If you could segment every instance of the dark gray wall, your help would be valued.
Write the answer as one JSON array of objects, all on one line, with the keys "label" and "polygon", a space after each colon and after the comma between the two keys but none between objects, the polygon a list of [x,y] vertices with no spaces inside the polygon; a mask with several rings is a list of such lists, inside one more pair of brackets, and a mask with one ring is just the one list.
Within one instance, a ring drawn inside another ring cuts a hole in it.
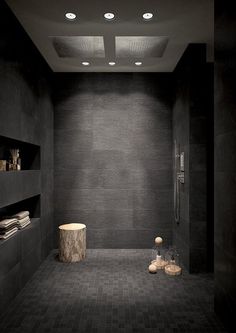
[{"label": "dark gray wall", "polygon": [[215,11],[216,15],[215,38],[215,119],[214,123],[215,137],[215,239],[215,308],[217,313],[222,319],[226,327],[233,332],[235,328],[236,288],[235,289],[236,273],[236,168],[236,97],[235,93],[236,79],[236,51],[235,22],[236,18],[233,1],[229,1],[225,4],[220,1],[216,1]]},{"label": "dark gray wall", "polygon": [[171,114],[172,92],[172,76],[167,74],[163,75],[141,74],[80,74],[56,74],[55,103],[55,222],[57,227],[60,223],[77,222],[85,223],[87,227],[88,248],[152,248],[154,237],[158,234],[163,236],[166,244],[171,243],[172,229],[172,198],[173,194],[172,177],[172,133]]},{"label": "dark gray wall", "polygon": [[208,254],[212,246],[213,230],[210,230],[210,224],[213,223],[213,217],[210,213],[211,207],[207,216],[207,208],[208,204],[207,197],[207,174],[211,161],[207,162],[208,150],[210,144],[207,133],[207,125],[208,119],[213,111],[213,77],[212,64],[205,64],[205,45],[190,45],[185,52],[178,65],[175,71],[176,79],[176,99],[173,111],[173,138],[180,146],[180,152],[185,152],[185,184],[180,184],[180,219],[179,223],[174,222],[173,229],[173,233],[174,243],[179,250],[183,262],[190,272],[195,272],[204,271],[211,268],[213,260],[212,251],[209,259]]},{"label": "dark gray wall", "polygon": [[53,220],[53,109],[49,92],[48,80],[50,76],[50,70],[18,22],[5,4],[1,2],[0,9],[0,135],[13,139],[39,145],[41,149],[41,170],[33,170],[17,172],[1,172],[0,199],[0,209],[4,208],[5,204],[14,204],[19,200],[23,200],[36,194],[40,195],[40,219],[34,219],[32,224],[24,230],[19,232],[8,240],[0,242],[0,310],[4,309],[11,299],[17,294],[52,248]]}]

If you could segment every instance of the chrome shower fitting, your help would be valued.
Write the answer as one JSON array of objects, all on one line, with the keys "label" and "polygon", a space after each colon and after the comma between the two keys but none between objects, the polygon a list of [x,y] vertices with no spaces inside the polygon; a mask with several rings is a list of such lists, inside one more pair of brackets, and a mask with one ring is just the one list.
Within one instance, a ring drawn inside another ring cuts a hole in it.
[{"label": "chrome shower fitting", "polygon": [[184,158],[184,152],[180,152],[180,147],[175,140],[174,145],[174,210],[175,220],[178,225],[180,221],[180,184],[184,184],[185,180],[184,171],[185,171]]},{"label": "chrome shower fitting", "polygon": [[179,144],[178,146],[176,141],[175,139],[174,146],[174,211],[175,221],[178,225],[179,224],[180,216],[180,206],[179,189],[179,179],[178,175],[180,174],[180,161]]}]

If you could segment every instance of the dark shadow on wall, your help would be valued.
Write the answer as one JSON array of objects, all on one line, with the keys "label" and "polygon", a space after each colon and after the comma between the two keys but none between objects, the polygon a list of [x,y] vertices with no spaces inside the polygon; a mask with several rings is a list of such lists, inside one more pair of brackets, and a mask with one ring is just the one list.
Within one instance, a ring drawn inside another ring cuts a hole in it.
[{"label": "dark shadow on wall", "polygon": [[[20,75],[28,85],[34,95],[42,95],[45,89],[47,94],[50,88],[51,90],[49,83],[52,82],[52,72],[49,68],[48,65],[42,57],[37,49],[33,44],[31,40],[15,16],[4,1],[1,1],[1,10],[0,33],[0,61],[4,63],[4,65],[10,71],[11,69]],[[38,80],[34,80],[36,76]]]},{"label": "dark shadow on wall", "polygon": [[214,117],[215,163],[214,179],[215,191],[214,205],[215,225],[215,311],[222,320],[230,332],[234,332],[235,325],[236,291],[235,287],[236,275],[236,205],[236,99],[235,89],[236,83],[236,45],[235,24],[236,16],[234,8],[234,1],[215,1],[215,113]]}]

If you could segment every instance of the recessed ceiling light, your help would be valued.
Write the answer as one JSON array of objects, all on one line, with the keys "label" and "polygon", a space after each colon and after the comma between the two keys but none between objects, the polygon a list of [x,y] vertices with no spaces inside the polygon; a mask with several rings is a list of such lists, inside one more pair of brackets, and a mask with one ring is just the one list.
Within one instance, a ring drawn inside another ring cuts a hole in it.
[{"label": "recessed ceiling light", "polygon": [[144,13],[143,15],[143,19],[146,20],[151,20],[153,18],[153,14],[151,13]]},{"label": "recessed ceiling light", "polygon": [[115,16],[114,13],[105,13],[104,16],[105,19],[108,20],[113,20]]},{"label": "recessed ceiling light", "polygon": [[111,66],[113,66],[117,63],[113,62],[109,62],[110,67]]},{"label": "recessed ceiling light", "polygon": [[91,64],[88,62],[82,62],[82,65],[85,66],[89,66]]},{"label": "recessed ceiling light", "polygon": [[65,14],[66,19],[71,20],[71,21],[76,19],[76,14],[74,13],[69,12]]},{"label": "recessed ceiling light", "polygon": [[136,67],[137,66],[141,66],[142,64],[142,62],[135,62]]}]

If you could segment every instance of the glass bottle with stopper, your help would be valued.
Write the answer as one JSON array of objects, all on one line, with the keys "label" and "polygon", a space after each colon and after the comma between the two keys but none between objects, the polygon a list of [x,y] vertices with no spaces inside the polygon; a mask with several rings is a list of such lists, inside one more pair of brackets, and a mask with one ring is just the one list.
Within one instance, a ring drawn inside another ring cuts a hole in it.
[{"label": "glass bottle with stopper", "polygon": [[173,247],[171,247],[167,252],[166,256],[167,264],[165,267],[165,273],[169,275],[180,275],[182,270],[179,263],[179,254],[175,248]]},{"label": "glass bottle with stopper", "polygon": [[157,268],[158,269],[165,269],[163,268],[167,265],[167,261],[165,259],[164,251],[162,247],[163,239],[159,236],[155,238],[155,245],[153,249],[153,254],[154,260],[152,260],[151,264],[155,265]]}]

